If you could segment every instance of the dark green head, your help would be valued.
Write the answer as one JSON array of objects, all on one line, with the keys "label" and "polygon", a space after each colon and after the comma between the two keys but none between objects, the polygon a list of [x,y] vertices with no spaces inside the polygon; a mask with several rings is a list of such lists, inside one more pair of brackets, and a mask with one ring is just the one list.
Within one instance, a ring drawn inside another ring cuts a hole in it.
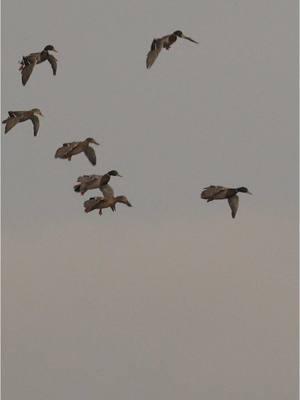
[{"label": "dark green head", "polygon": [[173,32],[173,35],[180,37],[183,37],[183,32],[179,30],[175,30],[177,31]]},{"label": "dark green head", "polygon": [[112,170],[107,173],[107,174],[111,176],[116,176],[123,177],[117,172],[119,171],[113,170]]},{"label": "dark green head", "polygon": [[55,49],[53,45],[47,45],[44,49],[44,51],[50,51],[57,52],[57,50]]},{"label": "dark green head", "polygon": [[178,37],[186,39],[194,43],[198,44],[198,42],[191,38],[184,35],[182,31],[178,30],[174,32],[173,31],[173,35],[174,35]]},{"label": "dark green head", "polygon": [[248,193],[249,194],[253,194],[245,187],[239,187],[238,189],[237,187],[237,192]]}]

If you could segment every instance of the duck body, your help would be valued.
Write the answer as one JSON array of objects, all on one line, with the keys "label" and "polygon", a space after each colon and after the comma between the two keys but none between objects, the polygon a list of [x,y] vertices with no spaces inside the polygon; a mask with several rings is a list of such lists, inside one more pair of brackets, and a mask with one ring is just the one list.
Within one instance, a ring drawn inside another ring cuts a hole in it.
[{"label": "duck body", "polygon": [[117,176],[121,177],[121,176],[116,170],[112,170],[103,175],[85,175],[78,177],[77,182],[80,182],[75,185],[74,186],[74,191],[76,192],[80,192],[82,196],[86,191],[96,189],[100,189],[100,191],[103,186],[107,185],[111,178],[111,176]]},{"label": "duck body", "polygon": [[48,51],[42,50],[44,51],[28,54],[30,55],[24,56],[22,58],[23,62],[27,65],[31,63],[34,63],[39,64],[49,59],[49,55],[50,55]]},{"label": "duck body", "polygon": [[194,43],[198,44],[199,43],[189,37],[185,36],[182,32],[178,30],[172,33],[173,34],[166,35],[160,38],[153,39],[150,50],[147,55],[146,62],[146,67],[149,69],[154,63],[158,56],[160,52],[163,48],[167,50],[169,50],[173,43],[175,43],[178,37],[187,39],[188,40],[193,42]]},{"label": "duck body", "polygon": [[127,197],[122,195],[123,196],[101,197],[93,197],[86,201],[84,203],[85,212],[88,213],[96,209],[99,209],[99,215],[102,215],[102,209],[109,208],[111,208],[114,212],[117,208],[115,207],[117,203],[121,203],[125,204],[129,207],[132,207],[131,203],[128,201]]},{"label": "duck body", "polygon": [[79,154],[83,152],[91,163],[92,165],[96,165],[96,155],[94,149],[89,145],[92,143],[98,145],[100,145],[92,138],[88,138],[83,141],[67,143],[64,143],[63,146],[58,149],[57,150],[55,154],[55,158],[67,159],[71,161],[72,156]]},{"label": "duck body", "polygon": [[205,188],[201,194],[201,198],[206,199],[208,203],[209,202],[215,200],[220,200],[224,199],[229,198],[237,194],[237,188],[228,188],[220,186],[216,186],[212,185],[210,186]]},{"label": "duck body", "polygon": [[22,80],[22,84],[25,86],[29,78],[32,73],[35,66],[44,62],[44,61],[48,61],[50,64],[52,69],[53,75],[56,75],[57,67],[57,59],[53,55],[49,53],[49,51],[58,52],[52,45],[48,45],[40,52],[32,53],[26,56],[23,56],[21,63],[20,61],[20,66],[19,70],[21,71]]},{"label": "duck body", "polygon": [[43,115],[39,109],[35,108],[34,109],[27,111],[8,111],[9,117],[1,122],[6,125],[5,126],[5,134],[15,126],[16,124],[27,121],[27,120],[31,120],[31,121],[33,125],[33,130],[34,136],[36,136],[38,132],[39,128],[39,120],[38,116],[43,116]]},{"label": "duck body", "polygon": [[163,36],[163,37],[157,39],[153,39],[153,41],[151,45],[151,49],[152,51],[157,49],[158,48],[163,48],[167,50],[169,50],[172,44],[176,42],[178,36],[177,35],[173,33],[173,34]]},{"label": "duck body", "polygon": [[238,192],[251,194],[247,188],[243,187],[233,188],[229,188],[218,186],[211,185],[211,186],[204,188],[201,194],[201,198],[207,200],[208,203],[214,200],[220,200],[227,199],[230,207],[231,211],[232,218],[235,218],[239,205],[239,197],[237,194]]},{"label": "duck body", "polygon": [[110,185],[107,183],[99,187],[104,197],[93,197],[86,201],[84,203],[85,212],[87,213],[99,208],[99,215],[102,215],[102,209],[109,208],[113,211],[116,211],[116,204],[121,203],[125,204],[129,207],[132,207],[131,203],[128,201],[127,197],[123,195],[114,197],[114,191]]}]

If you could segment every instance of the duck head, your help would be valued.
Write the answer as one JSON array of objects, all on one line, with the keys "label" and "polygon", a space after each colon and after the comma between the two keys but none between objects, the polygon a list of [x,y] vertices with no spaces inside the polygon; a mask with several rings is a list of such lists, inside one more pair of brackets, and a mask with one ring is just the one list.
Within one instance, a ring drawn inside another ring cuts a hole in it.
[{"label": "duck head", "polygon": [[128,207],[132,207],[132,205],[127,198],[128,197],[121,195],[123,196],[117,196],[115,200],[116,200],[116,202],[122,203],[127,205]]},{"label": "duck head", "polygon": [[44,49],[44,51],[48,52],[49,51],[58,52],[54,47],[53,45],[47,45]]},{"label": "duck head", "polygon": [[174,32],[173,35],[176,35],[178,37],[183,38],[192,42],[198,44],[198,42],[189,37],[185,36],[182,31],[178,30]]},{"label": "duck head", "polygon": [[89,139],[88,137],[85,141],[88,143],[92,143],[98,145],[100,144],[94,140],[96,139],[94,139],[89,137]]},{"label": "duck head", "polygon": [[42,116],[43,117],[44,116],[40,110],[41,109],[35,108],[31,110],[32,113],[37,116]]},{"label": "duck head", "polygon": [[237,189],[238,192],[247,193],[251,195],[253,194],[245,187],[240,187],[238,188]]},{"label": "duck head", "polygon": [[123,177],[117,172],[119,171],[113,170],[112,170],[107,173],[107,174],[111,176],[116,176]]}]

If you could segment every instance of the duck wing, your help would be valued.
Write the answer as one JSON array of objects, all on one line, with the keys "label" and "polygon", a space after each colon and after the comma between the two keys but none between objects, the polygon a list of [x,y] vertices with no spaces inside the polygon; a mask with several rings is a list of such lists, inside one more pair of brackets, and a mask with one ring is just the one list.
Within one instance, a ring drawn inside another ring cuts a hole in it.
[{"label": "duck wing", "polygon": [[32,62],[36,61],[36,62],[40,61],[41,57],[41,52],[34,52],[36,53],[31,53],[28,55],[23,57],[23,61],[24,60],[28,62]]},{"label": "duck wing", "polygon": [[77,181],[83,183],[92,183],[98,181],[100,182],[102,176],[100,175],[84,175],[79,177],[78,177]]},{"label": "duck wing", "polygon": [[75,192],[81,192],[81,194],[82,194],[88,190],[90,190],[99,188],[101,180],[101,176],[97,175],[86,175],[78,177],[77,181],[78,183],[73,187]]},{"label": "duck wing", "polygon": [[109,184],[104,184],[106,185],[101,185],[99,188],[103,194],[104,198],[113,198],[114,196],[114,192],[112,188]]},{"label": "duck wing", "polygon": [[64,143],[63,146],[64,147],[66,147],[64,148],[69,150],[67,151],[72,151],[76,149],[81,143],[82,142],[72,142],[68,143]]},{"label": "duck wing", "polygon": [[231,209],[231,212],[232,218],[235,218],[236,214],[238,210],[239,204],[239,196],[237,195],[231,196],[233,197],[228,198],[228,202]]},{"label": "duck wing", "polygon": [[8,111],[8,113],[10,117],[16,117],[14,116],[19,117],[20,117],[24,115],[25,112],[26,114],[26,111]]},{"label": "duck wing", "polygon": [[92,147],[88,146],[84,151],[84,153],[88,159],[91,163],[91,164],[95,166],[96,164],[96,155],[95,151]]},{"label": "duck wing", "polygon": [[5,134],[10,130],[19,122],[19,118],[16,116],[14,117],[10,117],[3,121],[3,123],[6,123],[5,128]]},{"label": "duck wing", "polygon": [[40,124],[39,122],[39,118],[36,116],[34,115],[30,118],[33,124],[34,134],[34,136],[37,136],[39,129]]},{"label": "duck wing", "polygon": [[220,199],[225,198],[227,188],[220,186],[216,186],[212,185],[205,188],[204,189],[201,194],[201,198],[204,199],[208,199],[206,200],[211,201],[215,199]]},{"label": "duck wing", "polygon": [[53,73],[53,75],[56,75],[57,67],[57,60],[53,55],[49,54],[48,56],[48,60],[51,66]]},{"label": "duck wing", "polygon": [[147,55],[146,62],[146,66],[148,70],[152,65],[153,65],[159,54],[162,48],[162,40],[160,39],[154,39],[151,45],[151,48]]},{"label": "duck wing", "polygon": [[196,44],[198,44],[200,43],[191,38],[187,36],[184,35],[181,37],[192,42]]},{"label": "duck wing", "polygon": [[21,71],[22,81],[23,86],[25,86],[28,80],[31,75],[36,64],[36,60],[35,58],[33,62],[28,64],[24,66]]}]

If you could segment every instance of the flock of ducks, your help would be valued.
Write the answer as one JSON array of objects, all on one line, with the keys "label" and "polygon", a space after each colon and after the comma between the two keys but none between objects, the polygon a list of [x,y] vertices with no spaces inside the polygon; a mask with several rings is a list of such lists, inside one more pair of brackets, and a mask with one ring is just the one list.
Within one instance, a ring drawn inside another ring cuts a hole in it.
[{"label": "flock of ducks", "polygon": [[[125,195],[115,196],[113,188],[108,184],[112,176],[122,177],[116,170],[112,170],[103,175],[85,175],[78,177],[76,184],[74,186],[74,191],[84,195],[87,191],[97,189],[101,191],[103,196],[93,197],[83,203],[85,212],[88,213],[94,210],[99,210],[99,215],[102,215],[102,210],[110,207],[112,211],[116,211],[116,204],[120,203],[133,207]],[[23,86],[27,83],[36,65],[48,61],[52,69],[53,75],[56,75],[57,69],[57,59],[50,52],[57,52],[53,45],[48,45],[40,52],[33,53],[22,57],[22,61],[19,61],[20,66],[21,78]],[[216,186],[212,185],[203,189],[200,197],[208,201],[227,199],[231,210],[232,219],[236,217],[239,205],[239,198],[238,193],[244,193],[251,194],[246,187],[229,188],[221,186]],[[71,160],[73,156],[83,153],[94,167],[96,164],[96,154],[94,149],[90,144],[100,145],[95,139],[89,137],[82,141],[65,143],[56,150],[55,158]],[[146,60],[146,65],[147,69],[151,68],[163,48],[169,50],[173,43],[175,43],[178,37],[185,39],[197,44],[199,43],[191,38],[183,34],[179,29],[170,34],[159,38],[153,39],[150,50],[147,55]],[[5,126],[5,134],[19,123],[29,120],[33,123],[33,135],[37,136],[40,124],[39,120],[39,116],[43,116],[42,112],[36,107],[28,111],[8,111],[8,118],[2,121]]]}]

